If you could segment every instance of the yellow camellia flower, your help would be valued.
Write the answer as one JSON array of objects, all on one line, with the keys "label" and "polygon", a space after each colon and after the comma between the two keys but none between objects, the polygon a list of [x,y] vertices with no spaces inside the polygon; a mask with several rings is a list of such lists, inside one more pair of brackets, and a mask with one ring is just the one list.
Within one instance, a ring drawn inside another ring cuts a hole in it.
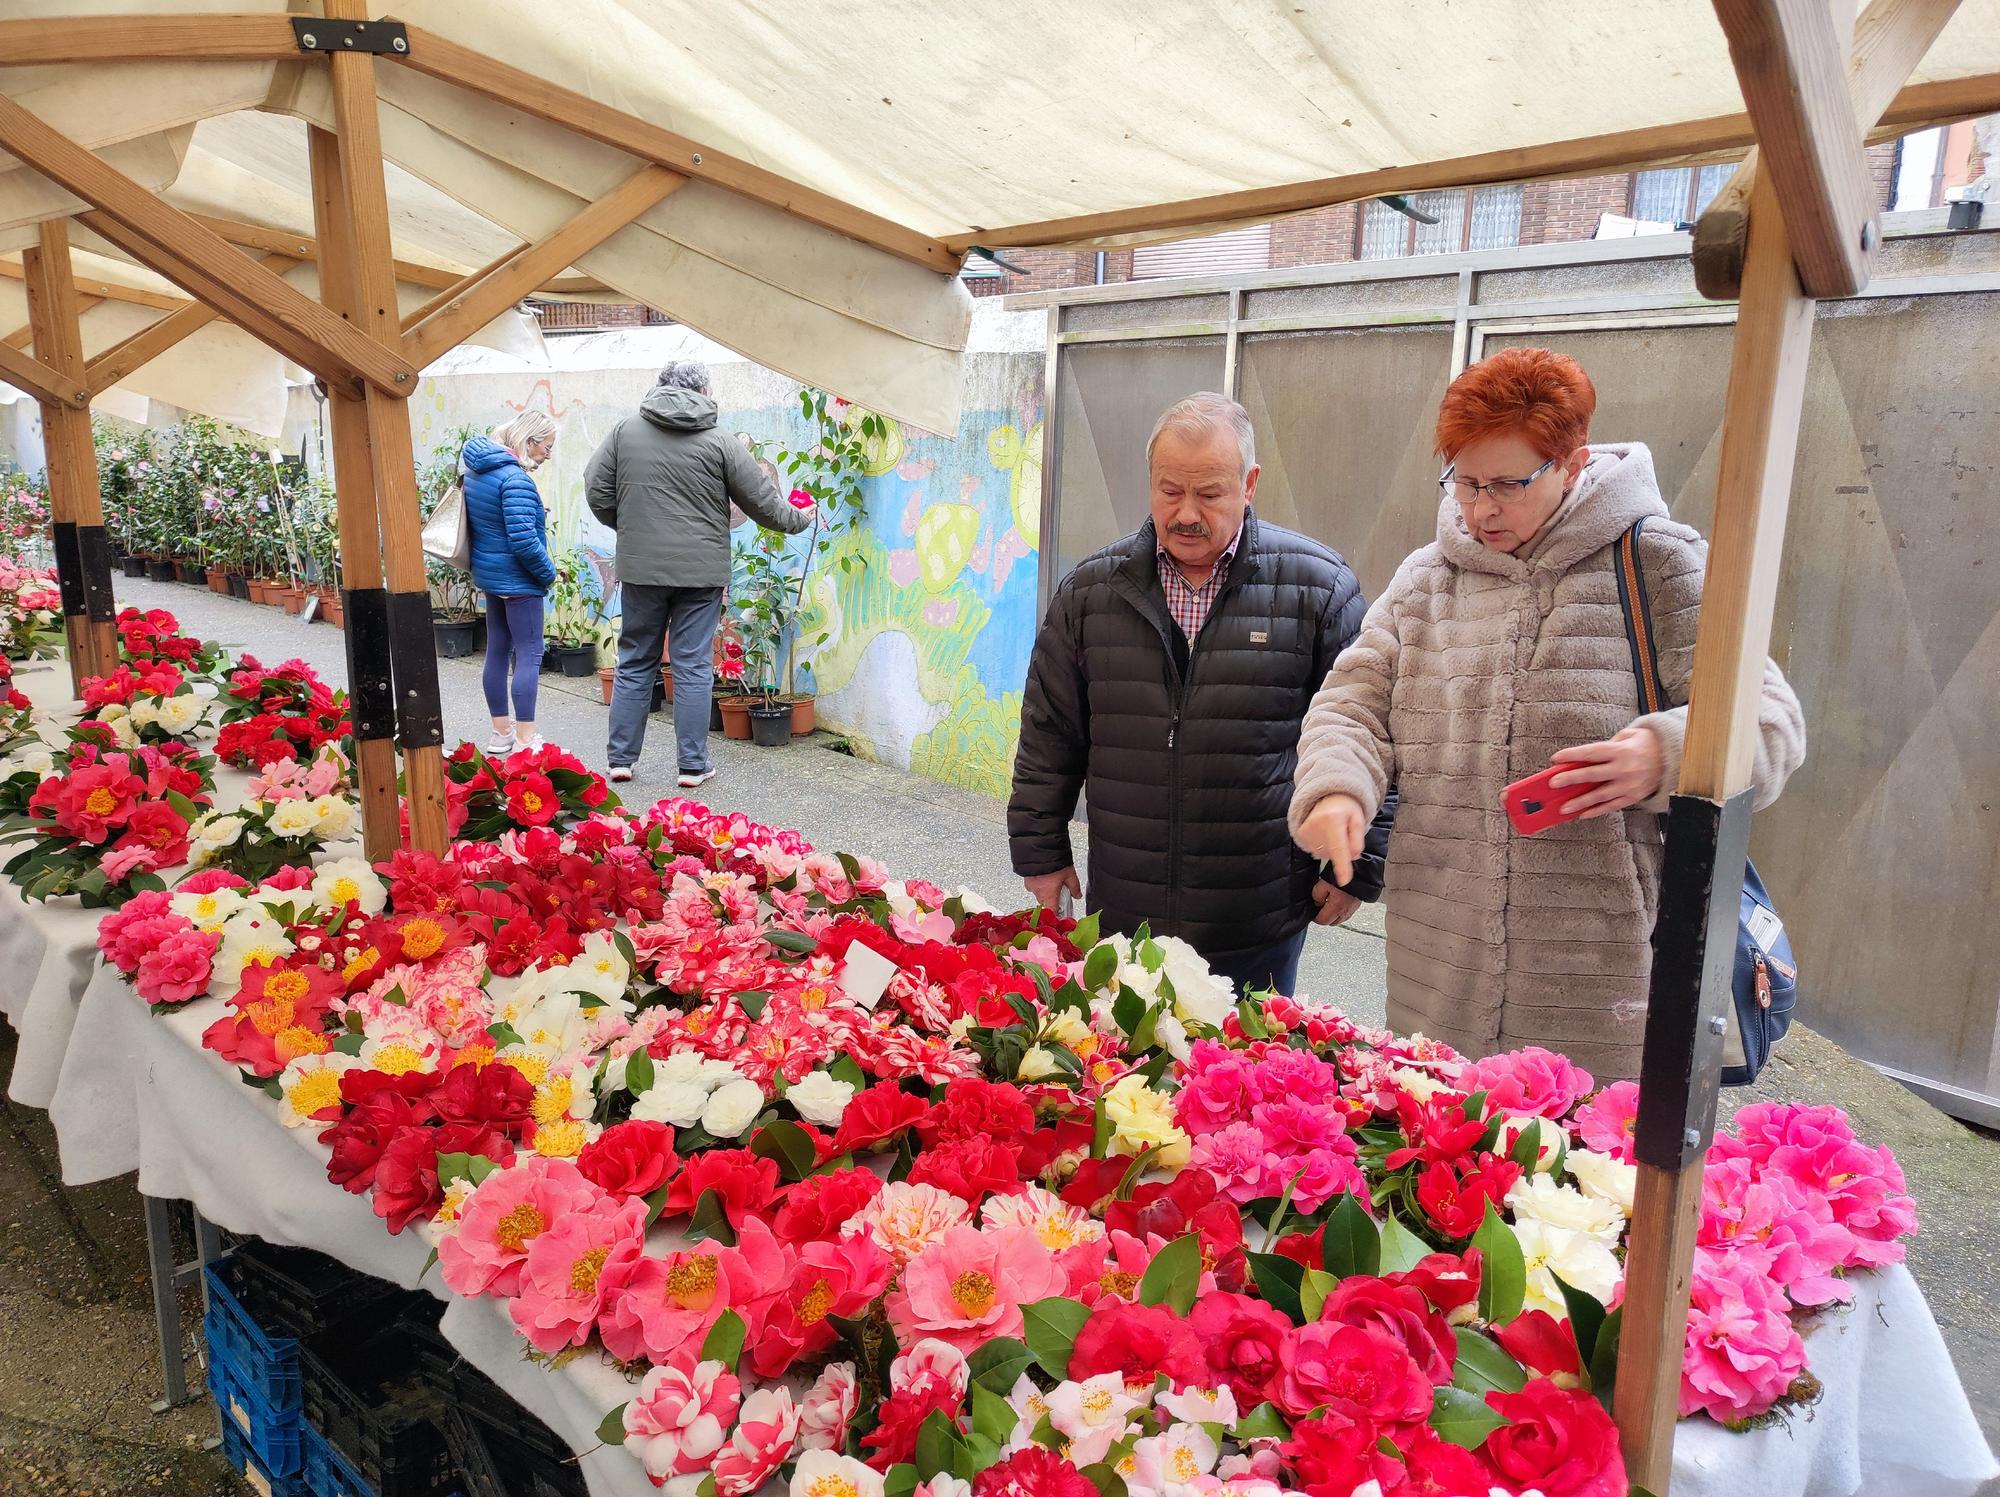
[{"label": "yellow camellia flower", "polygon": [[1133,1074],[1121,1078],[1104,1095],[1104,1114],[1114,1130],[1109,1152],[1120,1155],[1135,1155],[1149,1147],[1154,1149],[1153,1161],[1164,1170],[1177,1170],[1187,1164],[1191,1153],[1189,1136],[1174,1123],[1171,1098],[1151,1088],[1143,1075]]}]

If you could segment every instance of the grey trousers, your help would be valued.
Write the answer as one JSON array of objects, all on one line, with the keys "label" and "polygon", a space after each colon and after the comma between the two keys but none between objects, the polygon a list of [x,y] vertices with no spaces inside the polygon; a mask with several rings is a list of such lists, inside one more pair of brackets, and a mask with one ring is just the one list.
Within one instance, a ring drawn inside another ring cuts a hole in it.
[{"label": "grey trousers", "polygon": [[627,583],[622,586],[622,616],[615,684],[609,715],[608,764],[613,767],[632,766],[640,757],[664,640],[668,643],[674,682],[673,704],[679,771],[700,773],[710,768],[707,742],[713,675],[712,650],[723,607],[725,589],[673,587]]}]

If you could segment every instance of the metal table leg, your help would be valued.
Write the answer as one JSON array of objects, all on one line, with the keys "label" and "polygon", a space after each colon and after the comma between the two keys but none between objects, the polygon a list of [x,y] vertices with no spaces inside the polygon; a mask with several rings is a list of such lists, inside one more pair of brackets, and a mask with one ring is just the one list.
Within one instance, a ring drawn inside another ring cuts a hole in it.
[{"label": "metal table leg", "polygon": [[[203,1269],[222,1255],[220,1231],[188,1203],[144,1196],[150,1274],[162,1366],[163,1396],[149,1406],[157,1414],[190,1402],[180,1311],[179,1290],[191,1278],[202,1284],[204,1309],[208,1300]],[[173,1245],[173,1221],[176,1208],[186,1208],[192,1222],[197,1257],[186,1263],[176,1261]]]}]

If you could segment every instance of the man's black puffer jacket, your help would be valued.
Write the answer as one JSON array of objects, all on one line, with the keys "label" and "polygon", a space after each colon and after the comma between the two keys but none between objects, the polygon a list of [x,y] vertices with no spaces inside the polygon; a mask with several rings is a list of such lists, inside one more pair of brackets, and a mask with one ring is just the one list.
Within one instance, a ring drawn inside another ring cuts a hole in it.
[{"label": "man's black puffer jacket", "polygon": [[[1334,659],[1358,631],[1367,603],[1341,557],[1311,539],[1260,521],[1251,510],[1225,580],[1192,650],[1172,619],[1159,578],[1153,522],[1083,561],[1059,584],[1034,651],[1025,692],[1008,822],[1013,866],[1023,877],[1059,871],[1074,862],[1068,823],[1084,787],[1090,835],[1086,895],[1108,931],[1130,932],[1146,921],[1154,933],[1181,936],[1210,959],[1260,950],[1292,935],[1312,918],[1317,864],[1292,843],[1286,821],[1302,718]],[[1379,819],[1348,892],[1369,901],[1379,896],[1390,809]]]}]

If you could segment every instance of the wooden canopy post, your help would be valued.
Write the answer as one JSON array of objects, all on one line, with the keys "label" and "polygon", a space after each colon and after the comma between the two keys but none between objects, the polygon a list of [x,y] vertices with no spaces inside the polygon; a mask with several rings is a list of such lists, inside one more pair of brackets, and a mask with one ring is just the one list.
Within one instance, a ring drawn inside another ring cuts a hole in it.
[{"label": "wooden canopy post", "polygon": [[[442,752],[443,725],[407,396],[408,387],[392,395],[371,384],[363,396],[386,604],[386,633],[411,844],[441,854],[448,843]],[[331,205],[344,221],[318,223],[321,275],[343,285],[352,322],[387,354],[400,360],[402,342],[372,55],[342,51],[329,57],[336,127],[339,201]],[[324,0],[327,20],[367,21],[366,0]]]},{"label": "wooden canopy post", "polygon": [[[1680,778],[1670,807],[1634,1145],[1637,1172],[1614,1403],[1631,1482],[1663,1497],[1668,1494],[1703,1173],[1714,1128],[1750,817],[1759,710],[1806,379],[1815,303],[1805,292],[1779,189],[1809,154],[1823,160],[1839,153],[1793,138],[1783,150],[1769,140],[1751,191],[1746,254],[1723,420],[1717,489],[1693,668]],[[1754,110],[1796,73],[1765,51],[1738,46],[1738,28],[1760,7],[1801,19],[1789,0],[1717,0],[1744,92]],[[1832,191],[1812,217],[1821,230],[1838,219],[1842,191]],[[1832,31],[1831,15],[1822,3],[1814,23]]]},{"label": "wooden canopy post", "polygon": [[41,401],[59,588],[62,599],[73,688],[80,694],[84,679],[114,670],[118,658],[109,559],[88,397],[82,388],[85,373],[77,301],[65,221],[59,219],[40,224],[37,245],[23,253],[34,352],[38,362],[77,387],[75,399]]}]

